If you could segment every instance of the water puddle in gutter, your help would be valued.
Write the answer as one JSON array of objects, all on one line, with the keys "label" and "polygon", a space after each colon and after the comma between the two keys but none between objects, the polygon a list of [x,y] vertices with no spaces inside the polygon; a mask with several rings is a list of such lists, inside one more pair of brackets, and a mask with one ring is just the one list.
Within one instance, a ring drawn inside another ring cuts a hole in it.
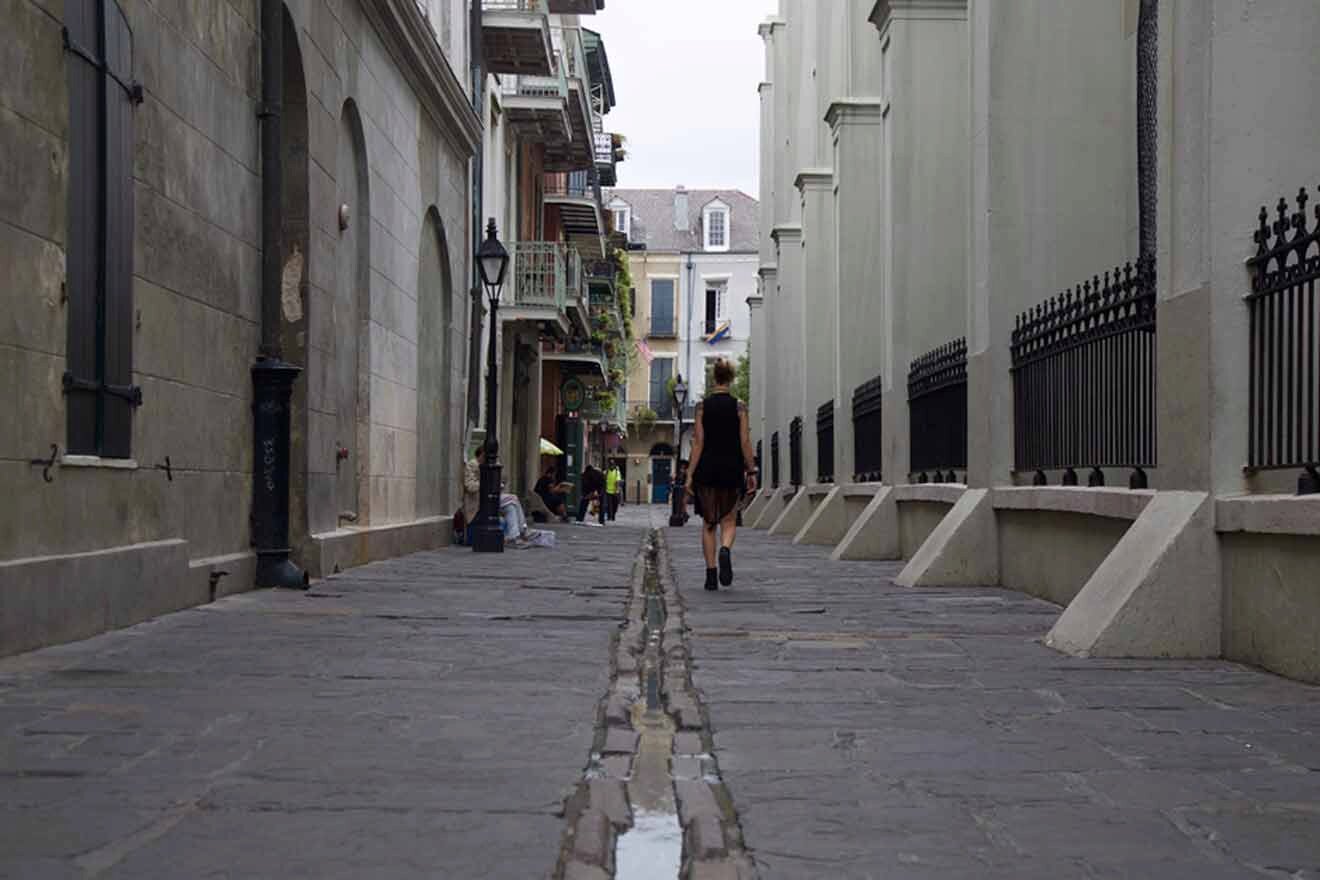
[{"label": "water puddle in gutter", "polygon": [[682,845],[682,831],[676,813],[654,813],[640,809],[634,809],[634,826],[619,838],[616,854],[616,880],[675,880],[679,877]]},{"label": "water puddle in gutter", "polygon": [[649,572],[645,583],[648,635],[643,662],[644,692],[632,709],[633,728],[641,734],[627,786],[629,799],[633,809],[633,826],[618,838],[616,848],[616,880],[678,880],[682,857],[683,834],[678,815],[670,764],[676,726],[660,705],[659,688],[663,665],[660,649],[660,633],[666,613],[654,573]]}]

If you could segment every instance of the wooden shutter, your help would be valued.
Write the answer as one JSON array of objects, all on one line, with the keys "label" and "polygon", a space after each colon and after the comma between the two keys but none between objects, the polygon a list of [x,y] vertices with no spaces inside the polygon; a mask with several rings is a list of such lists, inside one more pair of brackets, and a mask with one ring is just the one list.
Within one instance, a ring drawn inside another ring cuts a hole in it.
[{"label": "wooden shutter", "polygon": [[133,149],[132,34],[120,7],[112,0],[104,0],[106,76],[102,79],[105,101],[104,365],[102,456],[121,458],[130,457],[133,407],[140,402],[140,390],[132,386],[132,345],[134,329],[132,283],[134,211],[133,204]]},{"label": "wooden shutter", "polygon": [[68,447],[71,452],[128,458],[131,451],[132,408],[141,403],[140,390],[132,385],[132,249],[133,243],[132,164],[133,147],[132,108],[142,98],[132,79],[132,36],[127,20],[114,0],[67,0],[65,36],[69,75],[70,109],[69,146],[69,236],[67,256],[67,286],[69,299],[67,364],[64,380],[68,411]]},{"label": "wooden shutter", "polygon": [[65,383],[68,427],[67,444],[70,453],[99,454],[99,447],[100,327],[101,251],[104,214],[100,205],[104,189],[100,147],[102,126],[101,73],[96,64],[100,52],[98,0],[66,0],[66,32],[69,99],[69,219],[67,249],[66,288],[68,299],[68,332]]},{"label": "wooden shutter", "polygon": [[652,333],[656,335],[674,335],[674,283],[670,280],[657,280],[652,282]]}]

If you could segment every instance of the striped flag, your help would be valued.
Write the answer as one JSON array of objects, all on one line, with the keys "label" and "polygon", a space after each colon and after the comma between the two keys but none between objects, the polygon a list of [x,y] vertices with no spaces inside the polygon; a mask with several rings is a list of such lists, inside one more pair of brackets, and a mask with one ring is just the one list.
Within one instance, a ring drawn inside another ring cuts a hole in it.
[{"label": "striped flag", "polygon": [[725,321],[712,332],[704,335],[704,339],[710,345],[723,340],[729,338],[731,329],[731,321]]},{"label": "striped flag", "polygon": [[636,348],[643,361],[649,366],[654,359],[654,354],[645,340],[638,340],[636,343]]}]

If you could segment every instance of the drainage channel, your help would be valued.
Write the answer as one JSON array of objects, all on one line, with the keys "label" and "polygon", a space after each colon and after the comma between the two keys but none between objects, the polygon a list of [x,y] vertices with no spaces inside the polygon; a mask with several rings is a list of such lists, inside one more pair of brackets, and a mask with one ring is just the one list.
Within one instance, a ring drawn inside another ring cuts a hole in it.
[{"label": "drainage channel", "polygon": [[731,799],[720,778],[704,713],[691,681],[682,610],[663,533],[654,529],[644,542],[633,570],[627,619],[611,647],[611,684],[598,710],[595,742],[585,776],[565,805],[566,831],[554,878],[565,880],[755,880],[756,871],[745,851]]}]

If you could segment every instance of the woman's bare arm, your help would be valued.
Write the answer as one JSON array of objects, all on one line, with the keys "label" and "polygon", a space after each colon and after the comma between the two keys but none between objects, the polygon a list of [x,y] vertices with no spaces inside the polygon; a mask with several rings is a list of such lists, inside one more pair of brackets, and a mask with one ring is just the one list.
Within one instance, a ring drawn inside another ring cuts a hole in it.
[{"label": "woman's bare arm", "polygon": [[747,478],[749,492],[756,492],[755,476],[753,472],[756,466],[756,457],[750,439],[749,413],[747,407],[740,402],[739,410],[740,436],[745,469],[748,473]]},{"label": "woman's bare arm", "polygon": [[702,415],[704,404],[697,404],[694,416],[694,431],[692,449],[686,473],[685,488],[691,490],[695,471],[704,447],[704,432]]}]

